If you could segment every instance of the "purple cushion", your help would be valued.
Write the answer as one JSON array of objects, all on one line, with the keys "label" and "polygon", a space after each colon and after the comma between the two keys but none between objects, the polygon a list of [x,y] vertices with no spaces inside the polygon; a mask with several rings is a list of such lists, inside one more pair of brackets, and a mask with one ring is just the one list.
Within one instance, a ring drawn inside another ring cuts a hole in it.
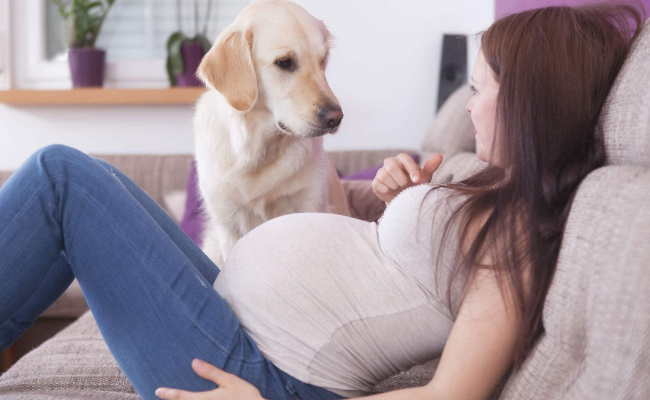
[{"label": "purple cushion", "polygon": [[199,247],[202,243],[202,235],[206,222],[206,218],[202,210],[202,200],[199,193],[196,169],[195,165],[193,163],[190,173],[187,186],[187,197],[184,215],[180,223],[180,227]]},{"label": "purple cushion", "polygon": [[[339,174],[340,179],[354,180],[373,180],[378,171],[383,165],[383,163],[360,171],[358,171],[345,175]],[[409,153],[409,154],[418,165],[420,160],[419,154],[415,153]]]}]

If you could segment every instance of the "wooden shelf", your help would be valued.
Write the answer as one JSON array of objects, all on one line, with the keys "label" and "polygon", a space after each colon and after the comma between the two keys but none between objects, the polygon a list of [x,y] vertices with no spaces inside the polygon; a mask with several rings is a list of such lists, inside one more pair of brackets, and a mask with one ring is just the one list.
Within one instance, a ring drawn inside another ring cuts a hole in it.
[{"label": "wooden shelf", "polygon": [[83,88],[64,90],[10,90],[0,91],[0,103],[15,106],[72,106],[95,105],[187,105],[194,104],[202,93],[207,89],[203,87],[187,88],[141,89],[115,89],[93,88]]}]

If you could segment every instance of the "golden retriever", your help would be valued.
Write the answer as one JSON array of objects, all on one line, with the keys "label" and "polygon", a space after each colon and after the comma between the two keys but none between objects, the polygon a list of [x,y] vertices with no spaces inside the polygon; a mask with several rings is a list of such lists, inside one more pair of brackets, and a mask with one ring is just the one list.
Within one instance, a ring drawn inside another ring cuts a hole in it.
[{"label": "golden retriever", "polygon": [[203,240],[203,250],[217,265],[221,265],[238,239],[261,223],[281,215],[300,212],[333,212],[349,215],[343,191],[333,166],[323,151],[322,135],[336,132],[343,117],[342,110],[325,77],[325,70],[328,60],[330,35],[324,24],[294,3],[283,0],[259,0],[247,6],[230,26],[222,32],[199,66],[198,75],[209,89],[198,101],[194,118],[195,150],[199,187],[208,219]]}]

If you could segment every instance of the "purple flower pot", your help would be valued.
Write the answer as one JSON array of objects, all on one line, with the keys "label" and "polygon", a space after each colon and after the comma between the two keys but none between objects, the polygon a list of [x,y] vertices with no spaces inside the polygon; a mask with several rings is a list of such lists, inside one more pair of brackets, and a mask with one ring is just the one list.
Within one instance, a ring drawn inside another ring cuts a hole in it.
[{"label": "purple flower pot", "polygon": [[186,87],[191,86],[203,86],[203,84],[196,75],[196,73],[204,54],[202,45],[199,43],[189,43],[181,45],[181,54],[183,58],[184,66],[184,74],[174,73],[176,80],[176,86]]},{"label": "purple flower pot", "polygon": [[105,51],[100,49],[92,48],[71,48],[69,51],[69,61],[71,72],[73,87],[102,87],[104,82],[105,60]]}]

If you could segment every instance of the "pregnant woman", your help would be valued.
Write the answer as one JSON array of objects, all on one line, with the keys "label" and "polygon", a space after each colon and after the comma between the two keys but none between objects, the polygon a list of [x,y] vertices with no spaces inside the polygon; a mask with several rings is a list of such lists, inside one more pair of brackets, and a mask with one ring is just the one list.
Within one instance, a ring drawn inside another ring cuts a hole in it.
[{"label": "pregnant woman", "polygon": [[427,184],[441,159],[435,155],[422,170],[404,154],[387,160],[372,184],[376,194],[389,205],[378,225],[330,214],[293,214],[271,220],[242,237],[220,271],[152,200],[114,167],[63,145],[50,146],[33,154],[0,190],[0,349],[5,349],[77,278],[109,349],[140,397],[172,399],[333,399],[365,395],[379,380],[442,355],[436,374],[427,386],[376,395],[376,399],[486,399],[511,364],[518,369],[543,328],[542,315],[544,300],[554,273],[564,225],[574,194],[583,177],[604,164],[603,142],[595,133],[599,112],[644,18],[633,6],[600,5],[575,8],[559,7],[529,11],[499,19],[481,37],[481,50],[472,74],[474,95],[466,106],[475,127],[477,154],[489,166],[463,181],[442,186]]}]

